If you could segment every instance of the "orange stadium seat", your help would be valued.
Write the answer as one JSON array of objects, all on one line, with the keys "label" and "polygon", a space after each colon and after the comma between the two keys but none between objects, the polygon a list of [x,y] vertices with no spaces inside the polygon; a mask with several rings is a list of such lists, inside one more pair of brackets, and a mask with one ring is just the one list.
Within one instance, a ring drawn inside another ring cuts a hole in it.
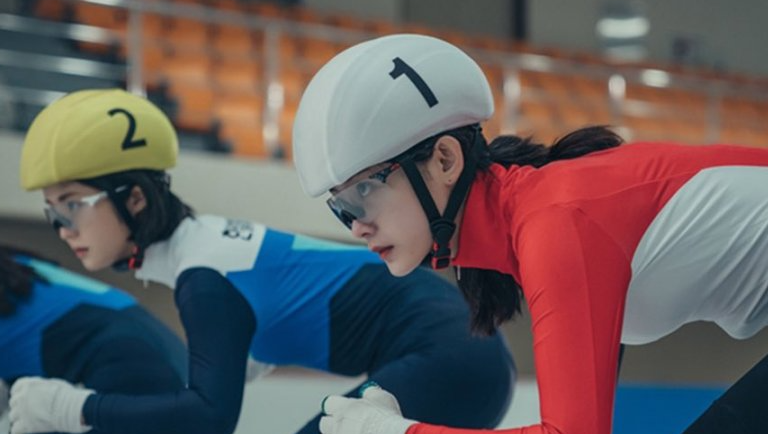
[{"label": "orange stadium seat", "polygon": [[256,52],[261,51],[260,42],[256,40],[256,35],[246,28],[222,25],[214,27],[211,39],[211,47],[219,57],[226,58],[237,57],[235,58],[249,57],[253,56]]},{"label": "orange stadium seat", "polygon": [[656,104],[662,104],[669,103],[670,99],[668,96],[668,90],[665,88],[659,88],[628,82],[626,88],[626,98]]},{"label": "orange stadium seat", "polygon": [[761,129],[753,127],[737,126],[726,125],[721,128],[718,142],[723,143],[762,147],[768,147],[768,132],[765,128]]},{"label": "orange stadium seat", "polygon": [[643,116],[625,116],[622,120],[622,125],[628,128],[630,132],[628,139],[632,141],[648,141],[671,140],[680,141],[677,137],[673,138],[669,132],[671,123],[667,117]]},{"label": "orange stadium seat", "polygon": [[[416,34],[435,36],[439,32],[434,28],[426,25],[410,22],[412,23],[405,23],[399,31]],[[390,22],[385,21],[386,24]]]},{"label": "orange stadium seat", "polygon": [[98,27],[114,30],[124,30],[126,23],[127,14],[125,10],[113,7],[83,2],[75,2],[73,6],[74,10],[74,16],[75,20],[81,23]]},{"label": "orange stadium seat", "polygon": [[325,16],[308,7],[300,6],[293,6],[285,9],[284,14],[287,19],[303,23],[316,24],[325,23]]},{"label": "orange stadium seat", "polygon": [[213,103],[213,116],[221,125],[221,137],[232,144],[233,152],[239,155],[258,156],[263,157],[268,155],[264,144],[262,127],[263,123],[263,106],[264,102],[261,97],[240,95],[219,95]]},{"label": "orange stadium seat", "polygon": [[209,29],[206,23],[200,21],[177,18],[171,20],[169,24],[171,27],[164,32],[163,37],[167,44],[171,45],[177,52],[197,52],[204,51],[208,44]]},{"label": "orange stadium seat", "polygon": [[520,82],[522,88],[536,88],[540,87],[539,82],[538,84],[536,73],[532,71],[522,70],[517,71]]},{"label": "orange stadium seat", "polygon": [[503,92],[503,86],[504,82],[503,71],[500,65],[490,64],[481,64],[481,68],[485,74],[493,93]]},{"label": "orange stadium seat", "polygon": [[[93,26],[117,32],[121,34],[124,32],[126,24],[126,14],[125,10],[117,8],[81,2],[77,2],[73,4],[73,14],[74,20],[82,24]],[[80,49],[87,52],[103,55],[111,54],[120,44],[108,44],[85,41],[78,41],[77,44]]]},{"label": "orange stadium seat", "polygon": [[493,117],[482,124],[482,129],[483,133],[487,140],[491,140],[502,133],[502,126],[501,128],[503,114],[497,110]]},{"label": "orange stadium seat", "polygon": [[723,134],[728,141],[739,142],[751,145],[768,145],[766,138],[768,134],[768,125],[764,122],[768,117],[768,101],[760,101],[755,99],[744,97],[726,97],[721,100],[719,109]]},{"label": "orange stadium seat", "polygon": [[[483,126],[489,137],[513,131],[520,135],[533,134],[538,142],[547,142],[575,128],[597,124],[614,126],[630,140],[652,140],[665,139],[691,143],[719,141],[768,146],[768,104],[746,91],[743,97],[728,96],[719,100],[711,100],[707,86],[683,88],[673,81],[673,87],[651,87],[632,79],[644,68],[660,69],[686,77],[723,80],[735,87],[744,85],[768,87],[768,83],[733,75],[646,63],[619,64],[589,53],[572,53],[553,48],[542,48],[501,38],[471,36],[463,33],[416,24],[399,25],[385,20],[367,20],[345,15],[325,15],[306,7],[285,7],[273,2],[232,0],[152,0],[196,5],[292,22],[279,33],[276,70],[284,92],[284,106],[278,118],[278,139],[286,154],[290,154],[291,127],[297,104],[310,78],[315,71],[364,32],[380,35],[406,31],[437,36],[465,48],[473,47],[497,52],[538,54],[562,60],[575,67],[553,71],[508,71],[520,79],[520,101],[507,101],[504,94],[505,70],[501,62],[486,60],[482,67],[491,85],[497,113]],[[180,103],[176,121],[181,128],[204,131],[220,120],[223,138],[231,142],[237,154],[267,156],[262,125],[269,60],[264,42],[265,31],[185,19],[145,14],[143,24],[142,65],[148,87],[155,87],[167,81],[169,94]],[[128,16],[125,10],[91,3],[59,0],[40,0],[35,3],[35,14],[43,18],[65,20],[71,15],[76,21],[124,33]],[[291,31],[303,24],[321,24],[349,30],[349,41],[335,41]],[[607,73],[627,71],[626,103],[617,108],[609,98]],[[81,44],[81,49],[99,53],[111,53],[114,47],[95,44]],[[709,121],[713,113],[720,116],[720,124],[711,125]],[[126,55],[126,45],[121,44],[118,54]]]},{"label": "orange stadium seat", "polygon": [[262,129],[260,125],[243,125],[235,123],[224,123],[221,127],[220,134],[221,138],[232,146],[232,152],[236,155],[243,156],[264,158],[270,156],[264,144],[263,133]]},{"label": "orange stadium seat", "polygon": [[762,117],[766,120],[765,116],[768,115],[768,111],[759,104],[746,98],[724,97],[721,101],[720,109],[724,120],[727,122],[732,120],[739,122],[748,119],[754,119]]},{"label": "orange stadium seat", "polygon": [[559,121],[555,108],[551,102],[536,98],[524,98],[520,102],[518,118],[518,122],[519,126],[537,133],[541,130],[551,128],[552,125],[556,125]]},{"label": "orange stadium seat", "polygon": [[213,116],[224,124],[233,124],[250,125],[261,124],[263,113],[264,100],[262,96],[248,95],[217,95],[212,108],[213,112]]},{"label": "orange stadium seat", "polygon": [[462,32],[448,30],[434,31],[433,29],[432,34],[439,38],[444,40],[455,45],[462,47],[466,47],[472,45],[472,39],[466,34]]},{"label": "orange stadium seat", "polygon": [[256,1],[256,2],[247,2],[248,12],[265,17],[274,18],[282,18],[285,14],[285,9],[276,4],[269,2]]},{"label": "orange stadium seat", "polygon": [[507,51],[511,53],[519,53],[523,54],[525,53],[536,54],[540,54],[537,49],[526,42],[518,41],[512,41],[507,44]]},{"label": "orange stadium seat", "polygon": [[669,89],[669,95],[674,104],[683,108],[684,112],[695,116],[702,117],[706,116],[709,109],[709,96],[704,93],[690,90],[680,89]]},{"label": "orange stadium seat", "polygon": [[70,7],[70,3],[63,0],[36,0],[33,11],[34,15],[40,18],[55,21],[64,21]]},{"label": "orange stadium seat", "polygon": [[[150,88],[156,88],[162,79],[160,71],[164,60],[170,55],[170,51],[162,46],[151,44],[143,44],[141,48],[142,68],[142,72],[145,84]],[[127,52],[122,55],[125,56]]]},{"label": "orange stadium seat", "polygon": [[475,37],[471,40],[470,44],[475,47],[488,50],[495,51],[508,51],[510,48],[509,44],[506,40],[494,37],[481,36]]},{"label": "orange stadium seat", "polygon": [[239,1],[235,0],[217,0],[212,4],[216,9],[223,10],[241,12],[245,12],[245,8]]},{"label": "orange stadium seat", "polygon": [[543,72],[534,72],[530,74],[536,75],[535,81],[540,89],[550,95],[558,98],[562,98],[571,96],[573,92],[570,85],[571,75]]},{"label": "orange stadium seat", "polygon": [[590,125],[605,125],[610,127],[614,127],[620,124],[617,117],[608,101],[591,105],[587,109],[590,115]]},{"label": "orange stadium seat", "polygon": [[211,76],[211,65],[212,61],[209,57],[181,53],[163,59],[159,67],[159,76],[168,83],[205,86],[210,82]]},{"label": "orange stadium seat", "polygon": [[171,82],[169,88],[170,96],[174,98],[178,103],[178,111],[175,122],[179,127],[188,130],[202,132],[209,131],[212,125],[212,109],[215,96],[213,90],[210,88]]},{"label": "orange stadium seat", "polygon": [[669,131],[673,139],[686,143],[695,144],[703,144],[709,142],[707,123],[702,119],[697,121],[697,120],[676,119],[672,118],[670,122],[666,124]]},{"label": "orange stadium seat", "polygon": [[396,33],[401,32],[405,30],[391,21],[383,20],[375,20],[369,22],[367,26],[367,30],[371,32],[375,33],[379,35],[384,35]]},{"label": "orange stadium seat", "polygon": [[249,95],[262,94],[264,85],[261,63],[255,60],[244,58],[240,60],[232,59],[225,59],[214,63],[213,68],[213,82],[218,92],[222,94],[245,94]]},{"label": "orange stadium seat", "polygon": [[144,13],[141,20],[142,30],[142,36],[145,41],[155,41],[159,39],[164,30],[167,25],[168,19],[161,15],[148,13]]},{"label": "orange stadium seat", "polygon": [[[163,16],[155,14],[145,14],[142,15],[141,23],[142,29],[142,50],[146,50],[155,49],[159,50],[165,48],[165,44],[159,43],[154,43],[150,44],[146,41],[159,41],[162,31],[165,26],[166,20]],[[119,52],[120,56],[125,59],[127,55],[127,46],[128,40],[124,39],[123,44],[121,44]]]},{"label": "orange stadium seat", "polygon": [[369,29],[369,25],[368,21],[357,17],[335,14],[326,18],[326,24],[343,29],[349,30],[362,31]]},{"label": "orange stadium seat", "polygon": [[566,131],[570,131],[596,123],[591,111],[583,104],[571,99],[565,99],[555,102],[556,108],[557,118],[561,120],[563,126]]},{"label": "orange stadium seat", "polygon": [[[301,58],[301,47],[302,43],[301,39],[287,33],[283,33],[279,35],[277,51],[278,49],[279,60],[282,66],[287,63],[290,64]],[[267,55],[266,50],[264,55]]]},{"label": "orange stadium seat", "polygon": [[574,96],[579,99],[608,101],[608,80],[579,75],[577,74],[573,74],[567,77],[567,85]]},{"label": "orange stadium seat", "polygon": [[282,70],[280,76],[280,82],[283,87],[286,104],[297,104],[310,78],[309,74],[296,67]]},{"label": "orange stadium seat", "polygon": [[323,39],[315,38],[307,38],[303,40],[302,48],[303,56],[309,63],[314,72],[336,55],[339,51],[335,44]]}]

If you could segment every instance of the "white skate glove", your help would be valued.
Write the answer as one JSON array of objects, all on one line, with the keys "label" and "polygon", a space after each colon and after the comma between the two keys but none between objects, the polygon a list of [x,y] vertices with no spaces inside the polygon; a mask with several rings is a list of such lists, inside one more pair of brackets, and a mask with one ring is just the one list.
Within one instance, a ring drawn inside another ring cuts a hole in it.
[{"label": "white skate glove", "polygon": [[26,377],[16,381],[11,389],[10,406],[10,412],[11,434],[23,434],[57,432],[82,433],[92,428],[82,424],[82,410],[86,399],[95,391],[78,388],[63,380],[57,379],[48,379],[37,377]]},{"label": "white skate glove", "polygon": [[403,418],[396,398],[392,394],[375,385],[365,388],[360,399],[349,398],[340,396],[327,396],[322,403],[323,416],[320,421],[320,430],[322,434],[405,434],[409,427],[418,422]]},{"label": "white skate glove", "polygon": [[257,379],[265,376],[272,372],[275,368],[275,365],[263,363],[254,359],[249,356],[248,359],[245,378],[246,383],[249,383]]}]

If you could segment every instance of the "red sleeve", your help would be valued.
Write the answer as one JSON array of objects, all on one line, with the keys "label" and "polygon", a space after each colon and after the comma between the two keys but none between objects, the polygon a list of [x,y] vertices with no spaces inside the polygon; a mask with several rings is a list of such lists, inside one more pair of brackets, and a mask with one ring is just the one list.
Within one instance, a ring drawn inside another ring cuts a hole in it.
[{"label": "red sleeve", "polygon": [[613,402],[616,384],[618,355],[625,297],[631,275],[630,260],[610,237],[578,210],[558,208],[535,214],[516,235],[516,250],[519,255],[522,285],[531,315],[535,361],[540,398],[541,424],[528,427],[493,431],[458,429],[418,423],[408,430],[407,434],[465,434],[485,432],[512,434],[607,434],[611,433]]}]

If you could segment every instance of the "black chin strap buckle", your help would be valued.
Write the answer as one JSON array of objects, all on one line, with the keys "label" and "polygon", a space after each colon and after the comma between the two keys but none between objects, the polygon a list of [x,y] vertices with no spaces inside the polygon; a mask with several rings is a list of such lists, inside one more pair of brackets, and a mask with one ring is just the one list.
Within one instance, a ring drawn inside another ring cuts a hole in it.
[{"label": "black chin strap buckle", "polygon": [[436,270],[447,268],[450,264],[450,249],[439,249],[436,243],[433,246],[433,250],[431,260],[431,267]]},{"label": "black chin strap buckle", "polygon": [[450,241],[456,229],[456,225],[453,221],[442,218],[430,222],[430,228],[434,240],[431,255],[431,264],[433,269],[442,269],[449,266],[451,257]]}]

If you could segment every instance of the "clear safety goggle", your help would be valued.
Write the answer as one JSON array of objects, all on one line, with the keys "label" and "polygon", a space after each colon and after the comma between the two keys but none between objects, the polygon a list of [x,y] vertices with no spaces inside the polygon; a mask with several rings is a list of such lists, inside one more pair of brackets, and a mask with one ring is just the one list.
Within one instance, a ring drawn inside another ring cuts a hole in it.
[{"label": "clear safety goggle", "polygon": [[[95,205],[103,199],[109,196],[108,191],[102,191],[95,194],[72,200],[68,200],[56,205],[49,204],[43,209],[47,220],[57,232],[62,228],[74,231],[78,230],[78,221],[88,209],[92,209]],[[124,185],[112,190],[116,193],[125,191],[129,186]]]},{"label": "clear safety goggle", "polygon": [[401,167],[398,163],[394,163],[336,192],[326,201],[333,214],[350,230],[354,220],[369,221],[373,219],[377,212],[377,207],[381,205],[383,193],[389,189],[386,183],[387,177]]}]

